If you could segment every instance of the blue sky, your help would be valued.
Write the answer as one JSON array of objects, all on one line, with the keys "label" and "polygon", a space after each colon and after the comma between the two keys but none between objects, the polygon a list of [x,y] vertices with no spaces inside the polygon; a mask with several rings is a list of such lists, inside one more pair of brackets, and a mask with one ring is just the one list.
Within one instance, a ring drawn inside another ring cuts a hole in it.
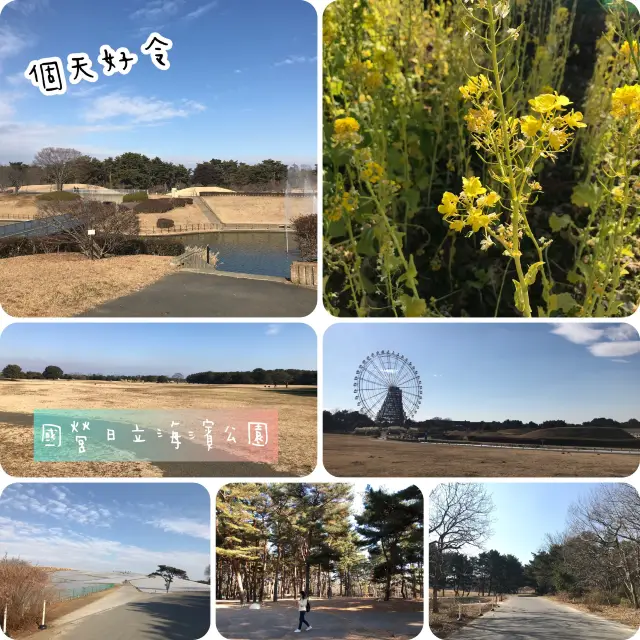
[{"label": "blue sky", "polygon": [[168,564],[186,570],[191,580],[203,579],[206,566],[210,563],[210,498],[206,488],[190,483],[87,483],[59,484],[17,483],[5,488],[0,498],[0,556],[18,557],[39,565],[94,571],[126,571],[147,574],[156,569],[158,564]]},{"label": "blue sky", "polygon": [[[0,162],[15,161],[31,162],[37,149],[47,146],[73,147],[100,158],[132,151],[190,165],[213,158],[234,159],[251,163],[270,158],[282,161],[315,164],[317,152],[317,17],[313,6],[302,0],[112,0],[103,3],[80,0],[13,0],[0,13]],[[56,56],[66,65],[67,54],[87,52],[99,77],[95,83],[68,84],[66,95],[44,96],[22,76],[32,60]],[[138,55],[139,60],[127,75],[104,76],[98,59],[101,46],[125,47]],[[171,68],[162,72],[139,50],[153,31],[173,41],[173,48],[168,53]]]},{"label": "blue sky", "polygon": [[[587,483],[520,483],[511,482],[507,483],[487,483],[482,485],[492,498],[495,509],[493,513],[493,533],[484,546],[483,550],[495,549],[504,554],[511,554],[518,557],[524,565],[531,560],[531,554],[546,547],[546,536],[562,533],[566,528],[570,507],[582,498],[586,498],[603,484]],[[468,548],[463,551],[474,556],[480,553],[478,549]]]},{"label": "blue sky", "polygon": [[372,352],[386,350],[399,352],[412,361],[422,381],[424,398],[415,419],[439,417],[461,420],[492,420],[519,419],[526,422],[553,419],[581,422],[598,417],[626,420],[640,417],[640,339],[634,328],[622,323],[589,324],[565,323],[561,325],[550,323],[369,323],[349,324],[343,323],[330,328],[324,336],[324,409],[357,409],[352,387],[358,365]]},{"label": "blue sky", "polygon": [[25,370],[41,370],[48,365],[55,364],[70,373],[84,373],[169,375],[179,372],[186,376],[192,373],[204,371],[248,371],[258,368],[270,369],[283,368],[316,370],[317,346],[315,331],[307,325],[294,323],[271,324],[255,323],[183,323],[16,323],[6,328],[0,338],[0,370],[7,364],[18,364]]}]

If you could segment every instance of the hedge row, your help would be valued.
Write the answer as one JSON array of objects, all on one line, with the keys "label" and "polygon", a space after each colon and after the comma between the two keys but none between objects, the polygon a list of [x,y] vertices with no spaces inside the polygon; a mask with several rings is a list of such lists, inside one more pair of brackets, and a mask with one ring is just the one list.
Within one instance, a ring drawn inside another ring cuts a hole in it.
[{"label": "hedge row", "polygon": [[166,213],[174,209],[183,207],[194,203],[192,198],[160,198],[158,199],[151,199],[140,202],[135,206],[134,210],[138,213]]},{"label": "hedge row", "polygon": [[156,227],[158,228],[167,229],[172,228],[176,225],[172,219],[164,218],[159,218],[156,223]]},{"label": "hedge row", "polygon": [[[79,252],[78,246],[68,238],[61,236],[49,236],[45,238],[12,238],[0,240],[0,258],[8,258],[29,255],[63,252]],[[136,237],[125,240],[112,254],[117,255],[143,255],[176,256],[181,255],[186,250],[183,241],[172,239],[146,238]]]},{"label": "hedge row", "polygon": [[140,202],[148,200],[148,194],[143,191],[139,192],[136,192],[124,195],[123,199],[123,203],[132,202]]}]

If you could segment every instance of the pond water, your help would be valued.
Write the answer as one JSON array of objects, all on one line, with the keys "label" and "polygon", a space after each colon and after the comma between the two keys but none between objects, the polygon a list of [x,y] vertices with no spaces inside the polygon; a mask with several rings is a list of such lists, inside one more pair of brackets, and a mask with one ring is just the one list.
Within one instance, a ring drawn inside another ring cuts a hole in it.
[{"label": "pond water", "polygon": [[182,240],[186,246],[204,246],[209,245],[214,253],[219,253],[219,270],[232,272],[283,277],[290,278],[290,266],[292,262],[299,259],[299,251],[293,233],[289,233],[289,250],[287,254],[285,233],[279,232],[231,232],[217,233],[193,234],[170,236]]}]

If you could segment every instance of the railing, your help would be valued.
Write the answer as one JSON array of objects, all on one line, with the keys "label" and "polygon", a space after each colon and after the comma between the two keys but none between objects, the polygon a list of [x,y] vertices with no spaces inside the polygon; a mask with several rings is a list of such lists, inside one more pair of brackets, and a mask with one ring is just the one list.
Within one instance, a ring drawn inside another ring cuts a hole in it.
[{"label": "railing", "polygon": [[91,585],[87,587],[82,587],[77,589],[65,590],[57,590],[57,601],[66,601],[84,597],[91,594],[101,592],[112,588],[117,585],[114,583],[108,583],[102,584]]},{"label": "railing", "polygon": [[195,223],[191,224],[176,225],[169,228],[145,227],[140,229],[140,235],[148,235],[177,234],[191,232],[241,231],[285,231],[288,227],[289,231],[293,228],[284,224],[254,224],[250,223],[224,224],[219,225],[212,223]]},{"label": "railing", "polygon": [[36,214],[18,214],[2,213],[0,216],[0,221],[5,220],[11,220],[28,221],[36,219]]}]

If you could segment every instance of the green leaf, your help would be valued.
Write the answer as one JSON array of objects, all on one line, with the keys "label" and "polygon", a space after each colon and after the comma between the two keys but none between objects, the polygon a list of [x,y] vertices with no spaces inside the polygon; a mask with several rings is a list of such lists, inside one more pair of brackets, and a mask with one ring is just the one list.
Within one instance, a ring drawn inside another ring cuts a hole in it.
[{"label": "green leaf", "polygon": [[567,279],[571,284],[575,284],[579,282],[580,281],[580,277],[576,272],[572,270],[567,275]]},{"label": "green leaf", "polygon": [[519,281],[513,279],[513,282],[515,289],[514,297],[515,305],[519,312],[524,313],[525,309],[525,298],[523,290],[521,285]]},{"label": "green leaf", "polygon": [[596,206],[598,197],[598,190],[596,184],[587,183],[583,183],[576,186],[573,191],[571,199],[572,204],[579,207],[589,207],[593,209]]},{"label": "green leaf", "polygon": [[571,217],[567,214],[563,214],[562,216],[559,216],[554,213],[553,212],[549,219],[549,223],[550,227],[553,232],[557,232],[565,228],[570,225],[572,221]]},{"label": "green leaf", "polygon": [[336,221],[331,221],[327,226],[326,234],[325,239],[338,238],[342,237],[346,235],[346,228],[344,220],[341,219]]},{"label": "green leaf", "polygon": [[408,288],[412,289],[416,286],[417,282],[417,277],[418,273],[414,263],[413,255],[411,255],[409,259],[408,270],[397,279],[399,284],[405,283]]},{"label": "green leaf", "polygon": [[356,249],[358,254],[371,257],[376,256],[378,252],[375,246],[375,235],[373,227],[368,227],[363,230],[358,241]]},{"label": "green leaf", "polygon": [[543,266],[545,262],[536,262],[530,266],[525,276],[525,282],[529,287],[535,283],[538,273]]},{"label": "green leaf", "polygon": [[578,306],[578,304],[572,296],[568,293],[564,293],[560,294],[554,294],[549,297],[549,311],[552,312],[559,310],[568,313]]},{"label": "green leaf", "polygon": [[427,312],[427,302],[420,298],[415,298],[408,295],[401,295],[399,299],[404,309],[405,317],[424,317]]},{"label": "green leaf", "polygon": [[407,204],[410,219],[416,214],[419,205],[420,197],[420,192],[416,189],[408,189],[403,192],[403,198]]}]

